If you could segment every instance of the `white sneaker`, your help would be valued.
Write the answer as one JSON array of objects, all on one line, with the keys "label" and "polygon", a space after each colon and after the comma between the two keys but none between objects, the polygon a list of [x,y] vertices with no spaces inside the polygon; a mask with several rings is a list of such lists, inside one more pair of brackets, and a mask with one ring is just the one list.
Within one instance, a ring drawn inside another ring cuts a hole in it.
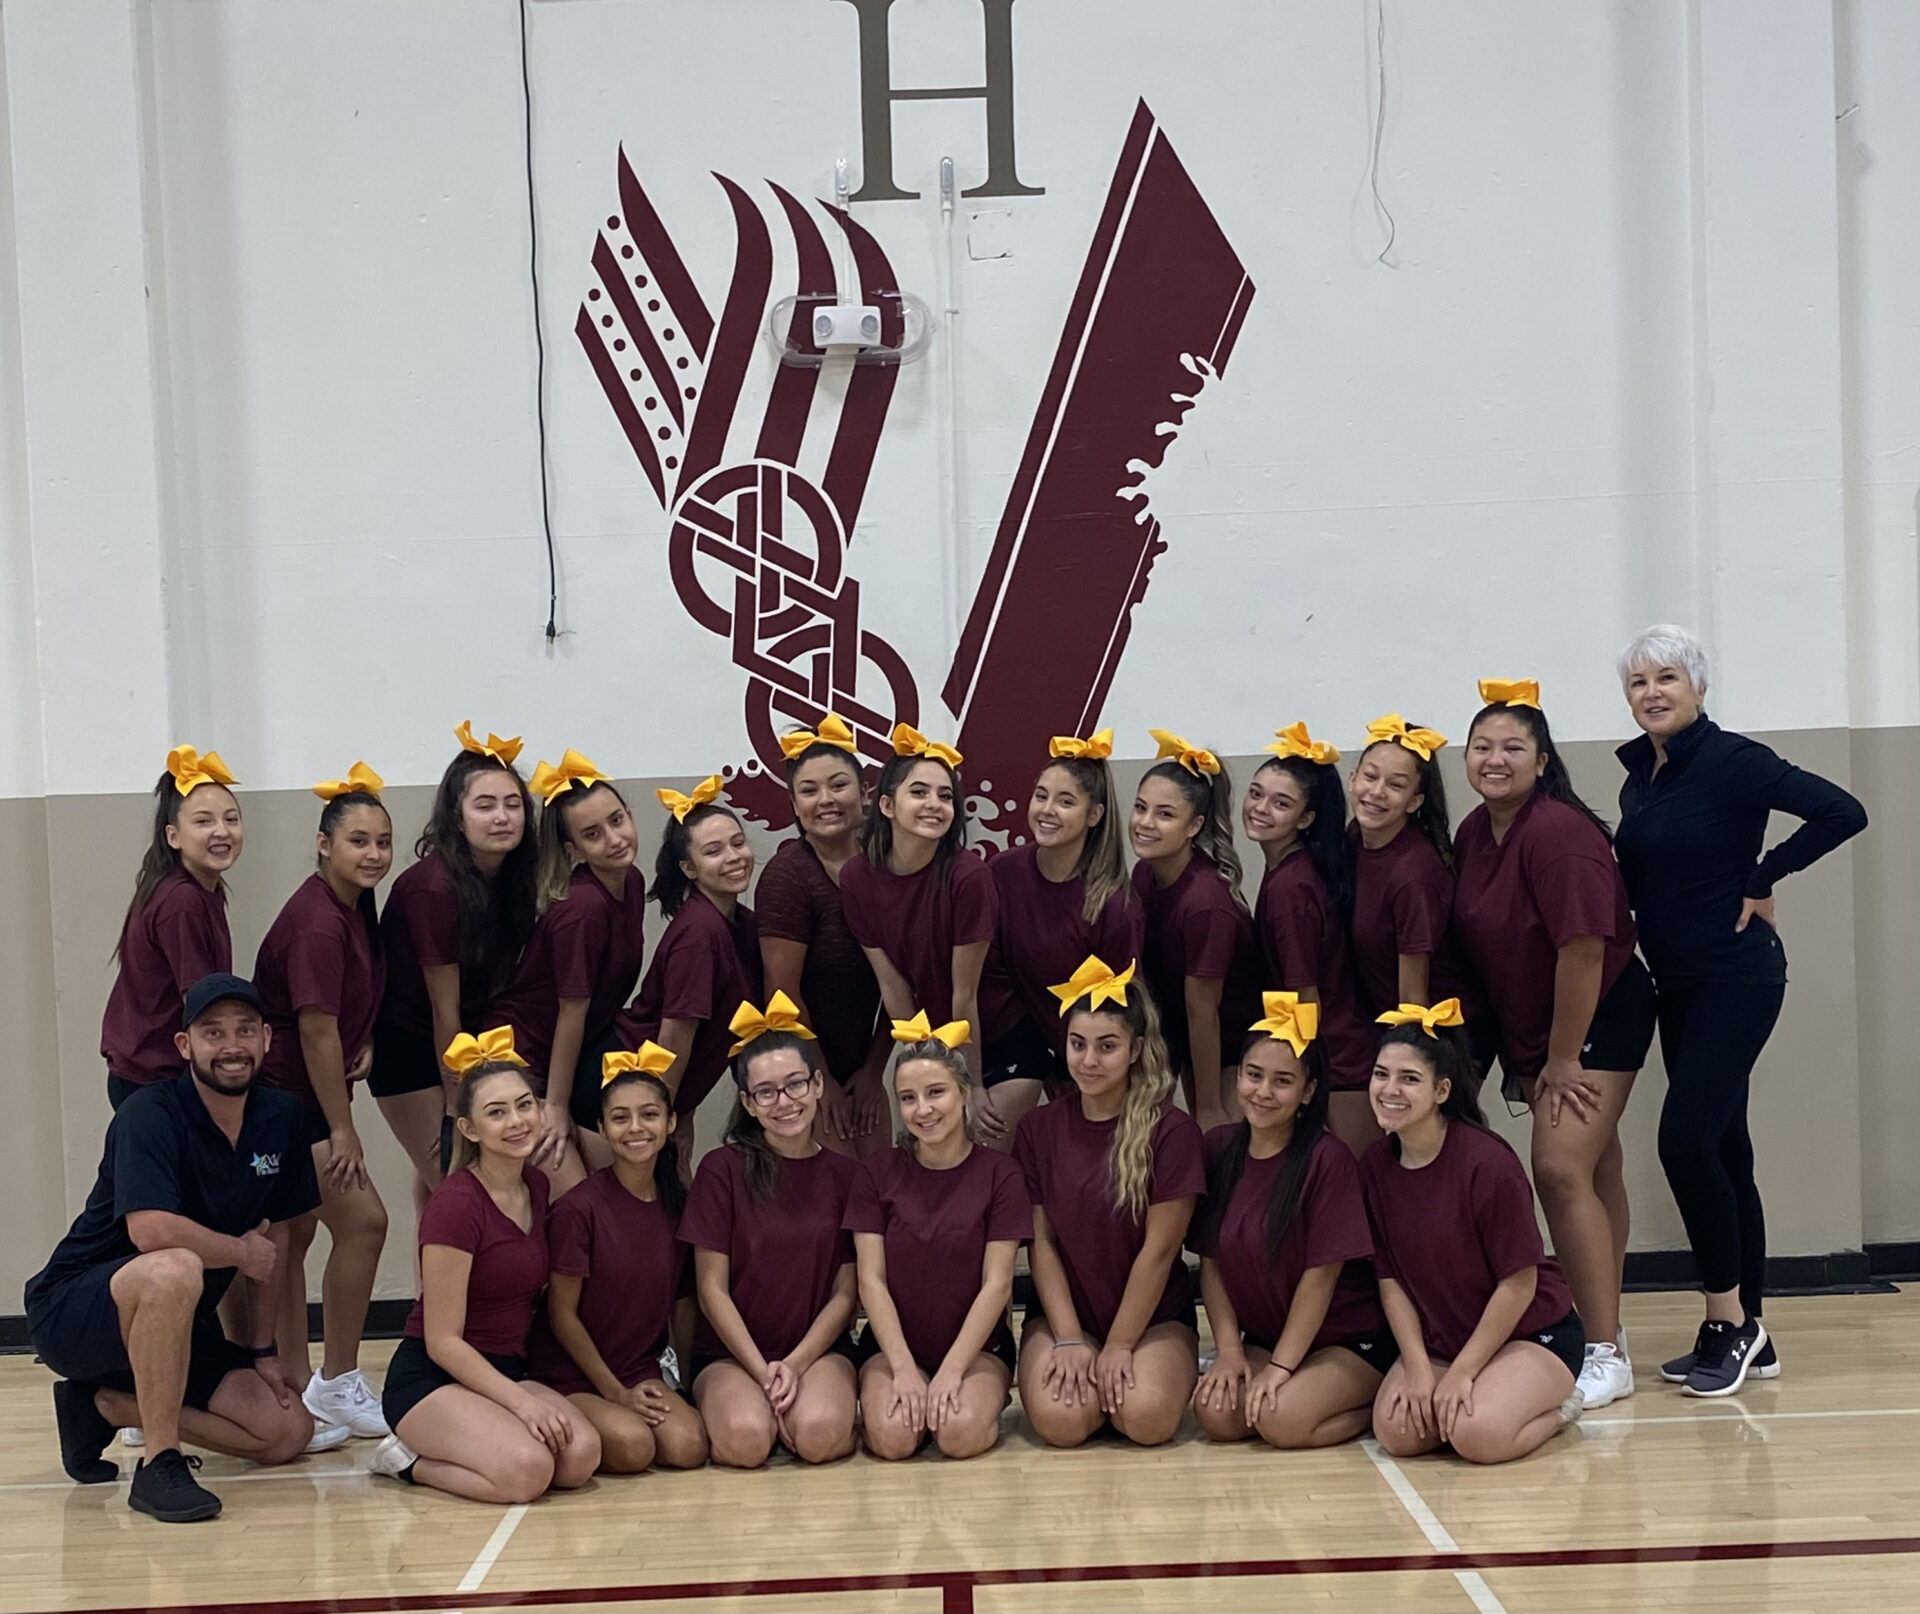
[{"label": "white sneaker", "polygon": [[663,1379],[668,1388],[676,1391],[681,1388],[680,1367],[677,1353],[670,1345],[661,1354],[660,1361]]},{"label": "white sneaker", "polygon": [[143,1428],[135,1427],[127,1427],[120,1430],[120,1438],[123,1446],[134,1450],[144,1449],[145,1443]]},{"label": "white sneaker", "polygon": [[376,1474],[384,1474],[411,1484],[409,1472],[418,1456],[396,1436],[390,1435],[376,1448],[369,1465],[369,1471]]},{"label": "white sneaker", "polygon": [[353,1431],[345,1426],[316,1420],[313,1435],[304,1449],[309,1455],[333,1450],[345,1444],[353,1438]]},{"label": "white sneaker", "polygon": [[1626,1325],[1622,1323],[1616,1335],[1615,1343],[1621,1357],[1631,1359]]},{"label": "white sneaker", "polygon": [[342,1426],[350,1430],[350,1438],[383,1438],[392,1433],[382,1413],[380,1403],[357,1368],[330,1380],[317,1374],[311,1379],[302,1396],[303,1403],[317,1421]]},{"label": "white sneaker", "polygon": [[1577,1379],[1576,1387],[1586,1410],[1593,1410],[1634,1394],[1634,1381],[1630,1362],[1613,1343],[1591,1342],[1586,1346],[1584,1363]]}]

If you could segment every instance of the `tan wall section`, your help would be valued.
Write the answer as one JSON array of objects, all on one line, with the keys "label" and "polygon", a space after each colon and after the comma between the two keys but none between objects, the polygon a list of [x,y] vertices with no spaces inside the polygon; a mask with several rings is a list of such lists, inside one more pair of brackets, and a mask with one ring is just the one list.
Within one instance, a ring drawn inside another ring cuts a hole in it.
[{"label": "tan wall section", "polygon": [[[1752,1113],[1773,1254],[1821,1254],[1920,1234],[1920,1122],[1910,1101],[1914,1063],[1902,1017],[1920,953],[1920,729],[1765,735],[1792,760],[1857,789],[1876,821],[1856,847],[1783,884],[1779,910],[1793,977],[1785,1013],[1759,1070]],[[11,921],[0,933],[0,989],[18,1053],[12,1111],[33,1145],[18,1151],[0,1196],[13,1236],[0,1259],[8,1292],[17,1295],[91,1185],[108,1113],[97,1045],[112,952],[150,806],[147,798],[123,796],[0,802],[0,865]],[[309,794],[242,792],[249,839],[231,885],[236,963],[244,970],[282,902],[310,868],[318,805]],[[1656,1049],[1627,1113],[1624,1136],[1636,1249],[1681,1249],[1685,1239],[1654,1148],[1664,1081]],[[362,1093],[355,1112],[393,1226],[376,1293],[389,1298],[411,1292],[413,1221],[407,1169],[370,1099]],[[1604,817],[1614,818],[1619,772],[1609,743],[1568,746],[1574,780]],[[431,799],[427,787],[390,789],[402,866]],[[650,870],[662,818],[649,785],[625,787],[642,828],[642,869]],[[701,1148],[716,1140],[731,1098],[723,1086],[697,1118]],[[1454,747],[1445,754],[1456,817],[1471,806]],[[1496,1117],[1498,1126],[1525,1153],[1526,1118]],[[1138,763],[1120,767],[1123,794],[1141,772]],[[1254,759],[1240,758],[1233,774],[1242,783]],[[774,838],[755,836],[764,863]]]}]

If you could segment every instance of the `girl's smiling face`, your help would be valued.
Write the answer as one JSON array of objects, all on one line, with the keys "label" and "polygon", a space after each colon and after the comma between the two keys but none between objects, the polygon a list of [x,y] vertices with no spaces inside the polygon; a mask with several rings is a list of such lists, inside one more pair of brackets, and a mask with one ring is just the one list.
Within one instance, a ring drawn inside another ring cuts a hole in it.
[{"label": "girl's smiling face", "polygon": [[1243,826],[1251,839],[1262,845],[1293,840],[1312,824],[1316,815],[1307,805],[1307,797],[1298,779],[1286,768],[1270,763],[1257,771],[1249,782],[1242,807]]},{"label": "girl's smiling face", "polygon": [[1028,825],[1035,844],[1042,847],[1068,847],[1079,843],[1104,817],[1105,807],[1092,803],[1068,769],[1055,765],[1042,771],[1035,783],[1029,802]]},{"label": "girl's smiling face", "polygon": [[745,893],[751,883],[755,864],[753,851],[742,826],[729,813],[716,812],[703,815],[687,833],[688,856],[681,862],[681,871],[708,897],[737,897]]},{"label": "girl's smiling face", "polygon": [[1205,824],[1204,815],[1191,806],[1186,795],[1171,781],[1162,777],[1148,777],[1142,780],[1134,801],[1129,826],[1130,843],[1136,856],[1147,862],[1176,856],[1186,849]]},{"label": "girl's smiling face", "polygon": [[336,822],[331,835],[323,834],[318,837],[319,858],[332,874],[350,884],[369,891],[378,886],[391,868],[393,853],[391,819],[383,807],[369,802],[349,806]]},{"label": "girl's smiling face", "polygon": [[1131,1069],[1142,1053],[1141,1040],[1133,1035],[1122,1013],[1104,1010],[1075,1009],[1069,1018],[1066,1060],[1070,1074],[1083,1096],[1102,1099],[1126,1088]]},{"label": "girl's smiling face", "polygon": [[957,808],[952,774],[943,763],[935,759],[925,759],[916,763],[901,779],[893,795],[880,797],[880,810],[892,821],[895,833],[935,842],[941,840],[952,826]]},{"label": "girl's smiling face", "polygon": [[929,1059],[916,1059],[899,1063],[894,1074],[895,1097],[903,1126],[919,1144],[937,1147],[952,1140],[957,1133],[964,1132],[966,1121],[966,1099],[964,1089],[945,1063]]},{"label": "girl's smiling face", "polygon": [[1370,1080],[1369,1094],[1374,1116],[1383,1132],[1398,1133],[1419,1125],[1434,1115],[1450,1094],[1450,1082],[1436,1079],[1434,1066],[1421,1058],[1410,1044],[1394,1043],[1381,1047]]},{"label": "girl's smiling face", "polygon": [[1396,741],[1377,742],[1364,752],[1350,781],[1349,793],[1355,816],[1362,830],[1391,840],[1425,801],[1419,787],[1419,761],[1413,753]]},{"label": "girl's smiling face", "polygon": [[801,832],[812,838],[832,842],[857,831],[864,815],[864,791],[856,762],[851,755],[819,756],[811,757],[796,769],[789,788]]},{"label": "girl's smiling face", "polygon": [[1237,1090],[1243,1112],[1255,1131],[1266,1132],[1290,1128],[1302,1106],[1311,1098],[1316,1086],[1306,1073],[1302,1059],[1287,1042],[1270,1036],[1250,1045],[1243,1054],[1239,1070]]},{"label": "girl's smiling face", "polygon": [[1468,784],[1491,806],[1519,806],[1532,794],[1547,764],[1524,720],[1504,712],[1497,712],[1480,720],[1470,733],[1466,749],[1465,768]]}]

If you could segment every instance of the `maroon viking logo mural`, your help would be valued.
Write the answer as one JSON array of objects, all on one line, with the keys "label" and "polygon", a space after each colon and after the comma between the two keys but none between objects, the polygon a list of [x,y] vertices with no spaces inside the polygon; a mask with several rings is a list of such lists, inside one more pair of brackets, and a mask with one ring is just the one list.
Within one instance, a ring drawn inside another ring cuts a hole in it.
[{"label": "maroon viking logo mural", "polygon": [[[773,287],[774,247],[766,216],[744,188],[718,175],[734,213],[737,243],[733,275],[717,322],[623,151],[618,164],[619,209],[601,230],[575,331],[645,475],[670,516],[668,571],[681,602],[699,625],[724,639],[746,679],[745,718],[754,756],[732,774],[729,798],[775,828],[791,821],[778,734],[838,710],[871,760],[884,759],[895,722],[921,724],[921,693],[898,650],[862,624],[860,585],[846,561],[899,373],[895,363],[861,363],[850,371],[820,481],[797,468],[822,370],[814,363],[778,367],[750,458],[726,457]],[[1144,102],[1134,116],[973,605],[940,697],[956,721],[978,822],[999,845],[1018,839],[1018,805],[1052,735],[1093,731],[1164,538],[1143,489],[1205,383],[1223,374],[1254,291],[1244,268]],[[834,254],[812,210],[769,182],[796,254],[791,350],[811,352],[810,310],[840,300]],[[843,210],[822,206],[852,254],[859,301],[881,309],[883,346],[899,346],[906,310],[883,246]]]}]

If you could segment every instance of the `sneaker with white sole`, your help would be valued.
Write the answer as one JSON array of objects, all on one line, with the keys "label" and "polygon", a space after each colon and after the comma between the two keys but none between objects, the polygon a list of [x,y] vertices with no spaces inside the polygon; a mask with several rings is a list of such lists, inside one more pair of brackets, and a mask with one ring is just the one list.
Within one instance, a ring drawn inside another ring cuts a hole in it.
[{"label": "sneaker with white sole", "polygon": [[390,1435],[376,1449],[368,1466],[371,1473],[387,1475],[405,1483],[413,1483],[412,1469],[418,1459],[416,1454],[402,1442],[398,1436]]},{"label": "sneaker with white sole", "polygon": [[317,1454],[337,1449],[354,1438],[352,1430],[346,1426],[327,1423],[316,1420],[313,1434],[304,1449],[305,1454]]},{"label": "sneaker with white sole", "polygon": [[1576,1385],[1585,1409],[1591,1411],[1634,1394],[1634,1382],[1631,1364],[1614,1343],[1589,1341],[1585,1349],[1585,1357]]},{"label": "sneaker with white sole", "polygon": [[[1664,1363],[1660,1370],[1662,1378],[1668,1383],[1685,1384],[1701,1351],[1701,1340],[1705,1338],[1706,1326],[1704,1323],[1694,1350]],[[1763,1380],[1775,1379],[1781,1376],[1781,1365],[1777,1356],[1773,1338],[1769,1335],[1756,1354],[1748,1371],[1748,1377]]]},{"label": "sneaker with white sole", "polygon": [[309,1382],[302,1396],[303,1403],[317,1422],[342,1426],[349,1430],[351,1438],[386,1438],[391,1432],[382,1411],[380,1401],[357,1368],[331,1379],[316,1374]]},{"label": "sneaker with white sole", "polygon": [[128,1427],[120,1430],[120,1440],[124,1447],[137,1450],[144,1449],[145,1443],[144,1430],[138,1427]]},{"label": "sneaker with white sole", "polygon": [[677,1391],[682,1387],[678,1353],[669,1345],[661,1354],[660,1359],[662,1378],[669,1389]]},{"label": "sneaker with white sole", "polygon": [[1750,1318],[1740,1325],[1711,1320],[1703,1325],[1694,1365],[1683,1386],[1684,1393],[1691,1396],[1720,1397],[1735,1394],[1740,1389],[1767,1339],[1766,1331],[1759,1318]]}]

